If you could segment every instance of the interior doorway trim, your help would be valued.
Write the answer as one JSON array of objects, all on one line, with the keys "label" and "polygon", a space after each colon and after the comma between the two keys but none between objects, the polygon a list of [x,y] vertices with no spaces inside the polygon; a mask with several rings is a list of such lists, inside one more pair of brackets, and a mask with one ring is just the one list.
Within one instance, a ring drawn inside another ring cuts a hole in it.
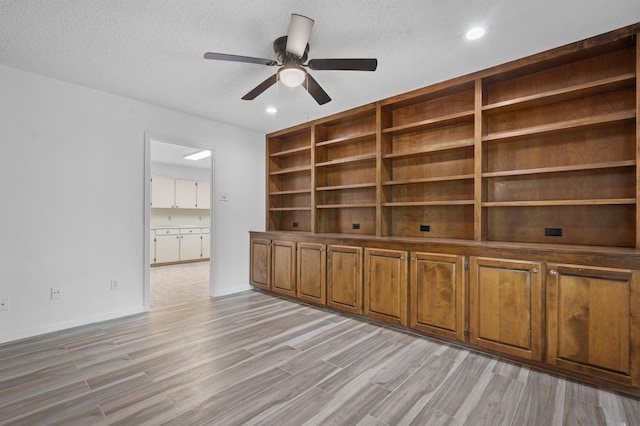
[{"label": "interior doorway trim", "polygon": [[143,218],[144,226],[143,249],[143,296],[144,312],[150,311],[150,249],[151,187],[150,183],[151,177],[151,142],[154,141],[184,146],[196,149],[204,149],[211,150],[211,173],[210,198],[211,202],[210,211],[210,227],[211,231],[210,246],[209,294],[210,298],[214,295],[214,291],[218,274],[218,265],[215,260],[217,257],[217,229],[215,225],[215,199],[213,195],[217,193],[216,186],[217,184],[215,162],[215,149],[207,145],[200,142],[190,141],[177,137],[150,132],[145,132],[144,137],[144,195]]}]

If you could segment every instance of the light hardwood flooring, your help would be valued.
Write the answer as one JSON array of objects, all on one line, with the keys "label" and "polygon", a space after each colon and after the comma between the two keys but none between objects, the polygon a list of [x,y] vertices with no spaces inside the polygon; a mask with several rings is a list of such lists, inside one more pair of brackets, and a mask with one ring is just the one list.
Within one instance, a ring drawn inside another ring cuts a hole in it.
[{"label": "light hardwood flooring", "polygon": [[155,266],[150,268],[150,309],[154,310],[157,309],[193,301],[209,297],[209,273],[210,261],[197,262],[162,266]]},{"label": "light hardwood flooring", "polygon": [[29,339],[0,346],[0,424],[37,425],[99,425],[106,424],[137,425],[231,425],[248,424],[271,425],[449,425],[640,425],[640,401],[422,337],[252,291],[221,299],[205,299],[142,314]]}]

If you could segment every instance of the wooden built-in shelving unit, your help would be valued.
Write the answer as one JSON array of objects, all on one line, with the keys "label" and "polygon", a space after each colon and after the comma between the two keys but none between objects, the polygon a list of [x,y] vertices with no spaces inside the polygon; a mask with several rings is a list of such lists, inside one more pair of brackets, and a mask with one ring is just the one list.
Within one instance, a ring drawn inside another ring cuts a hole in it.
[{"label": "wooden built-in shelving unit", "polygon": [[370,104],[286,130],[267,135],[267,219],[265,232],[251,232],[252,286],[373,319],[573,377],[616,388],[640,396],[640,60],[639,23],[597,37]]}]

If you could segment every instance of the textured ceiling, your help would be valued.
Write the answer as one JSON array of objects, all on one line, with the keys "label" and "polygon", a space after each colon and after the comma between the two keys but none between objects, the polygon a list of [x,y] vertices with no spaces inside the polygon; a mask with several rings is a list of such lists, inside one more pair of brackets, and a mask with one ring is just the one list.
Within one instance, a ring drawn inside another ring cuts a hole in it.
[{"label": "textured ceiling", "polygon": [[[292,0],[0,0],[0,64],[159,105],[262,132],[269,132],[293,125],[582,39],[640,21],[640,3],[636,0],[351,0],[300,1]],[[259,65],[203,60],[206,51],[273,58],[272,41],[286,33],[291,12],[302,14],[315,19],[308,58],[377,57],[380,63],[376,72],[316,71],[312,74],[334,100],[319,107],[302,88],[272,87],[252,102],[240,100],[243,95],[274,72],[274,68]],[[464,39],[463,34],[471,25],[487,26],[486,37],[472,42]],[[278,106],[279,114],[273,117],[264,112],[268,105]]]}]

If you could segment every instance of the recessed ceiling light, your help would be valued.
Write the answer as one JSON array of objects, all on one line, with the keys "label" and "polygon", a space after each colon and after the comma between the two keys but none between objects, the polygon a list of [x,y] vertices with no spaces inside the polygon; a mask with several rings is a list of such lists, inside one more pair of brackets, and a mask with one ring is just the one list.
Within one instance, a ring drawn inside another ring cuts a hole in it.
[{"label": "recessed ceiling light", "polygon": [[275,107],[271,107],[271,106],[266,108],[266,112],[270,114],[274,114],[277,113],[277,109]]},{"label": "recessed ceiling light", "polygon": [[192,160],[194,161],[206,158],[211,156],[211,151],[209,150],[203,150],[187,155],[186,154],[183,158],[188,160]]},{"label": "recessed ceiling light", "polygon": [[485,29],[481,27],[475,27],[467,31],[466,35],[465,35],[468,40],[475,40],[481,38],[485,33]]}]

